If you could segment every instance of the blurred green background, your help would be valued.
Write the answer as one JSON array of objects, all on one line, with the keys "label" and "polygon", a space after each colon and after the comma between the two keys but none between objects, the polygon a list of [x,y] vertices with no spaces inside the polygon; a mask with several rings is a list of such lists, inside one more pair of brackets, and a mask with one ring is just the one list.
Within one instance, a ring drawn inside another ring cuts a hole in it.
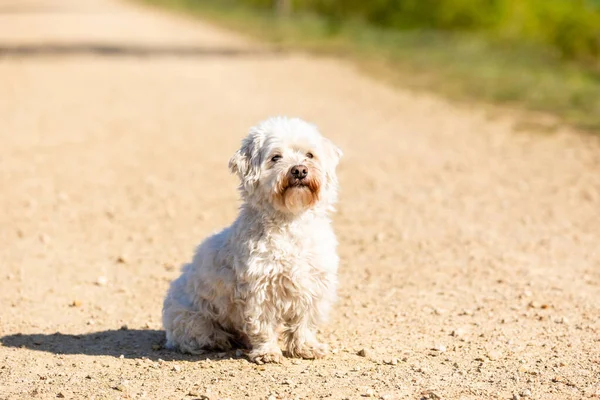
[{"label": "blurred green background", "polygon": [[336,22],[352,19],[396,30],[414,30],[418,29],[459,32],[464,31],[474,31],[498,38],[520,40],[546,45],[555,49],[563,56],[584,61],[596,61],[600,53],[600,0],[293,0],[283,1],[263,0],[238,0],[229,3],[242,3],[264,9],[279,5],[283,12],[289,12],[293,10],[314,12]]},{"label": "blurred green background", "polygon": [[524,109],[544,112],[564,122],[595,132],[600,132],[600,0],[194,0],[141,0],[148,3],[183,11],[277,44],[281,47],[347,56],[372,75],[409,87],[432,90],[459,100],[474,100],[520,107]]}]

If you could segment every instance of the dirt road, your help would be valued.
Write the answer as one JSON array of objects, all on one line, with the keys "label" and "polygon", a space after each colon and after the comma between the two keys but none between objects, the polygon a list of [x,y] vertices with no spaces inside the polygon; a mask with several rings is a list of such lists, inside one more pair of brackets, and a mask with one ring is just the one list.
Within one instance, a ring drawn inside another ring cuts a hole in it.
[{"label": "dirt road", "polygon": [[[580,399],[600,396],[600,143],[596,138],[563,130],[552,134],[517,131],[512,114],[490,115],[482,109],[455,105],[431,96],[392,89],[363,76],[341,61],[274,52],[241,38],[197,22],[110,0],[0,0],[0,379],[0,399],[82,399],[305,398],[510,399],[514,396],[538,399]],[[228,173],[227,163],[249,126],[268,116],[282,113],[312,120],[346,152],[339,169],[342,192],[335,225],[340,241],[341,271],[340,297],[331,322],[320,334],[335,352],[323,361],[287,361],[285,365],[256,366],[233,353],[192,357],[161,350],[160,306],[166,287],[203,237],[233,221],[238,204],[235,178]]]}]

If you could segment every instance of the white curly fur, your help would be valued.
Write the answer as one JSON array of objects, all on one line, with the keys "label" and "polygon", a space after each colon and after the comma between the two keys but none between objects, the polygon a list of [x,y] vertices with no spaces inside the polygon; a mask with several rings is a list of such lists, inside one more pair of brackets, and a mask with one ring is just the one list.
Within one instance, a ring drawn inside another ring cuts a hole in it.
[{"label": "white curly fur", "polygon": [[[328,347],[318,342],[315,331],[318,324],[325,320],[336,295],[338,258],[336,251],[337,242],[328,215],[337,199],[337,181],[335,169],[342,154],[340,150],[320,134],[315,126],[296,118],[275,117],[267,120],[252,128],[239,149],[230,160],[229,167],[241,180],[240,189],[243,201],[238,217],[231,226],[208,238],[198,247],[192,262],[183,267],[181,276],[172,283],[164,302],[163,323],[166,330],[167,347],[198,354],[211,349],[225,350],[237,345],[249,348],[248,358],[257,363],[282,361],[282,353],[277,340],[282,335],[288,356],[310,359],[324,357]],[[302,180],[295,179],[291,171],[297,164],[306,167],[309,176]]]}]

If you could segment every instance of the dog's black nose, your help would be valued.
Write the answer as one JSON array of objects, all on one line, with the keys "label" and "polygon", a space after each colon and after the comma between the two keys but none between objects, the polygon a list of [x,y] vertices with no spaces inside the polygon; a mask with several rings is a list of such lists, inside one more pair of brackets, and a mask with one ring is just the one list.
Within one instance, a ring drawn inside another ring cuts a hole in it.
[{"label": "dog's black nose", "polygon": [[308,169],[306,166],[302,165],[296,165],[291,168],[291,173],[293,177],[299,180],[301,180],[305,178],[308,174]]}]

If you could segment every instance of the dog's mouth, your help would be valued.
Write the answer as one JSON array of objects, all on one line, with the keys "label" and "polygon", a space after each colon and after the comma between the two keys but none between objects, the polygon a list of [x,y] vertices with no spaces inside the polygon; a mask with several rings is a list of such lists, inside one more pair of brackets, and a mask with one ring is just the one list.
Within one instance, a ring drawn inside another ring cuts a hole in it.
[{"label": "dog's mouth", "polygon": [[308,188],[312,190],[310,191],[314,191],[310,188],[309,182],[308,184],[307,180],[295,180],[291,182],[290,182],[286,189],[303,188]]},{"label": "dog's mouth", "polygon": [[321,183],[318,178],[309,176],[305,179],[284,179],[279,187],[275,192],[273,199],[275,203],[279,208],[288,212],[297,213],[312,207],[319,201],[321,189]]},{"label": "dog's mouth", "polygon": [[289,190],[302,189],[308,189],[311,193],[318,194],[320,191],[320,181],[312,176],[308,178],[299,180],[300,179],[289,179],[286,183],[283,188],[284,193]]}]

